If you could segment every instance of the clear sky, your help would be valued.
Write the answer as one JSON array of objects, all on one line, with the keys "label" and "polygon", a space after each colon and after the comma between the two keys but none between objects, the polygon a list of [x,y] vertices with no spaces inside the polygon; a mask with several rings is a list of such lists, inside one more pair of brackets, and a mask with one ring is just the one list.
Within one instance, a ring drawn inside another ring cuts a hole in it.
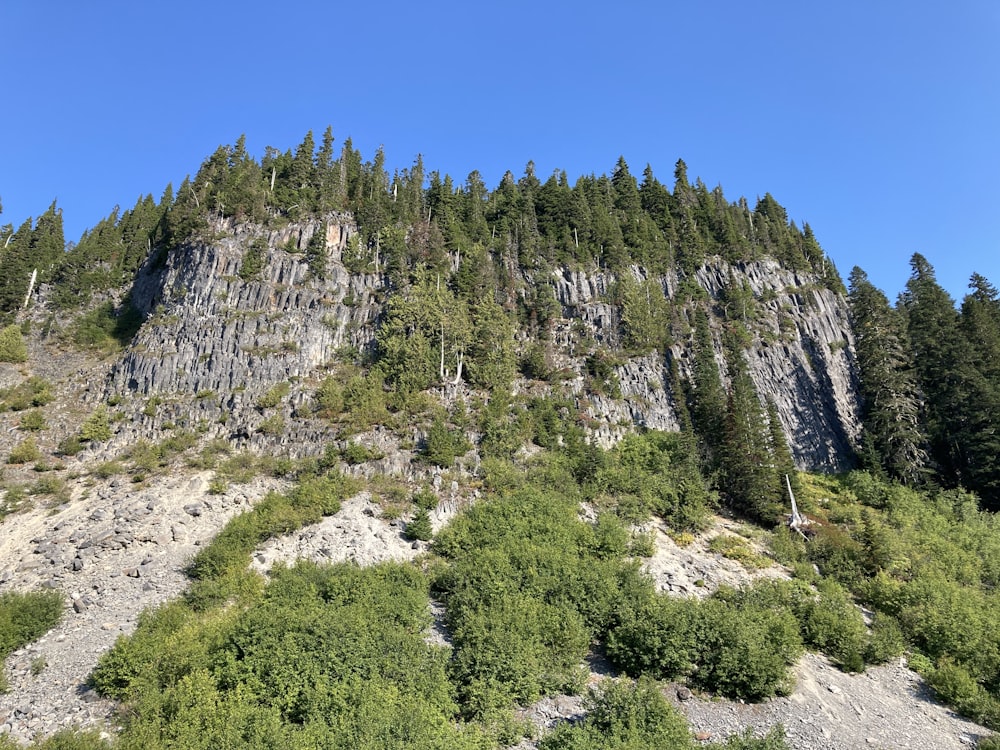
[{"label": "clear sky", "polygon": [[952,295],[960,299],[974,270],[1000,286],[1000,6],[998,0],[843,0],[833,3],[792,0],[612,3],[508,0],[504,3],[286,0],[282,2],[6,0],[0,6],[0,176],[1,224],[18,224],[59,201],[69,241],[112,211],[191,175],[215,148],[246,133],[249,150],[259,157],[268,144],[286,150],[330,124],[339,143],[349,135],[366,160],[383,144],[389,169],[409,167],[419,152],[427,169],[450,174],[458,183],[477,168],[492,189],[507,169],[520,176],[531,159],[541,180],[559,168],[571,177],[611,172],[620,154],[638,178],[648,162],[661,181],[671,186],[678,157],[711,188],[720,183],[730,201],[772,193],[799,225],[807,220],[844,277],[858,264],[891,299],[904,287],[912,253],[922,252]]}]

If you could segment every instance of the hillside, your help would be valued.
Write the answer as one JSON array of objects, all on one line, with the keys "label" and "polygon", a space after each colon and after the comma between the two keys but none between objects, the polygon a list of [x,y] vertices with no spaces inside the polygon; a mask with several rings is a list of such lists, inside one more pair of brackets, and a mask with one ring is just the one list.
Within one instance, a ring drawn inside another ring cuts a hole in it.
[{"label": "hillside", "polygon": [[[679,161],[672,193],[647,172],[640,186],[621,159],[611,179],[509,177],[491,194],[472,174],[461,189],[421,165],[392,177],[345,145],[339,160],[309,138],[296,150],[254,161],[241,146],[221,147],[181,189],[109,217],[62,256],[50,254],[23,310],[18,290],[56,234],[56,216],[22,229],[0,259],[10,271],[0,291],[7,322],[0,375],[5,536],[0,555],[3,590],[63,592],[65,613],[56,631],[11,656],[6,731],[21,742],[77,723],[115,726],[120,747],[311,746],[339,732],[382,747],[498,747],[523,742],[525,717],[552,731],[529,741],[542,748],[614,746],[600,716],[648,712],[648,742],[696,743],[784,723],[789,747],[905,747],[934,736],[936,747],[960,747],[990,732],[945,713],[921,683],[988,727],[998,724],[995,585],[1000,574],[996,523],[973,495],[948,485],[966,458],[938,452],[941,424],[892,453],[901,434],[875,384],[910,395],[914,376],[901,359],[876,370],[871,320],[902,338],[901,320],[852,274],[850,298],[808,227],[799,230],[769,194],[752,209],[688,179]],[[786,474],[813,524],[807,541],[785,531]],[[924,287],[913,286],[906,325],[917,331],[934,277],[924,268]],[[877,712],[908,717],[897,732],[870,729]],[[775,735],[725,747],[782,747]],[[91,735],[60,736],[75,747],[102,747]],[[358,647],[336,659],[319,655],[341,641]],[[691,738],[674,706],[711,737]],[[984,279],[978,309],[991,315],[994,300]],[[967,475],[987,489],[992,473]]]}]

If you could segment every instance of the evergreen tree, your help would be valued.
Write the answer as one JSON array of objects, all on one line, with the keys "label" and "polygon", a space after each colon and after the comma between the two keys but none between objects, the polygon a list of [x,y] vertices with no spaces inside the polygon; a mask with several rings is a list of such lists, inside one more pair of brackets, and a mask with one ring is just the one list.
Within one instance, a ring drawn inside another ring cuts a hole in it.
[{"label": "evergreen tree", "polygon": [[959,482],[963,461],[960,440],[962,431],[960,422],[968,402],[966,370],[958,315],[951,297],[937,282],[933,268],[923,256],[918,253],[911,258],[911,274],[900,300],[900,307],[905,312],[907,333],[918,384],[926,398],[927,430],[930,440],[932,457],[936,460],[945,481],[951,483]]},{"label": "evergreen tree", "polygon": [[472,337],[469,354],[468,373],[470,382],[479,387],[488,389],[492,392],[509,390],[516,372],[515,333],[514,325],[499,305],[491,299],[483,299],[472,307]]},{"label": "evergreen tree", "polygon": [[716,465],[721,456],[723,426],[726,414],[726,395],[722,385],[719,367],[715,355],[715,348],[707,314],[704,309],[698,308],[695,314],[694,340],[693,344],[694,354],[692,378],[691,408],[690,412],[695,431],[700,438],[709,466]]},{"label": "evergreen tree", "polygon": [[630,271],[621,273],[616,286],[616,293],[621,311],[622,330],[624,344],[630,350],[643,355],[653,350],[664,351],[669,343],[669,304],[664,295],[662,287],[657,278],[651,276],[638,283]]},{"label": "evergreen tree", "polygon": [[40,217],[31,235],[30,246],[31,265],[39,271],[39,281],[46,281],[51,278],[52,269],[65,251],[65,241],[63,229],[62,210],[57,208],[55,200]]},{"label": "evergreen tree", "polygon": [[896,311],[891,308],[885,295],[872,284],[863,270],[855,266],[849,278],[849,301],[859,371],[864,437],[873,452],[863,451],[862,458],[867,462],[878,461],[878,466],[869,466],[907,484],[914,484],[924,477],[927,463],[926,438],[921,429],[921,404],[914,376],[913,364],[906,345],[903,323]]},{"label": "evergreen tree", "polygon": [[779,475],[772,449],[769,425],[743,355],[731,336],[726,345],[730,384],[723,428],[721,455],[721,483],[733,507],[763,522],[776,522],[782,511],[782,479]]},{"label": "evergreen tree", "polygon": [[1000,302],[996,288],[984,277],[974,273],[970,280],[970,292],[963,301],[960,315],[968,366],[966,381],[968,397],[961,426],[960,441],[963,447],[963,476],[965,484],[980,495],[989,509],[1000,509]]},{"label": "evergreen tree", "polygon": [[779,412],[773,400],[768,397],[766,409],[770,450],[773,460],[773,465],[780,485],[783,481],[784,477],[787,476],[793,492],[799,493],[801,485],[788,442],[780,420]]}]

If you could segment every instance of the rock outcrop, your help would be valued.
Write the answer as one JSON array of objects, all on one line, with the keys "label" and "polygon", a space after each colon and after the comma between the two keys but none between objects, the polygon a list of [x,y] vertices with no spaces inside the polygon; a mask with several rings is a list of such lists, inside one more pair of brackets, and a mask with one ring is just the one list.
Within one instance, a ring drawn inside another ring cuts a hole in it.
[{"label": "rock outcrop", "polygon": [[[221,222],[212,227],[215,239],[186,243],[163,258],[152,257],[137,278],[131,298],[148,319],[109,377],[105,395],[131,394],[136,405],[131,427],[118,440],[127,442],[161,426],[164,420],[206,425],[228,439],[262,449],[268,441],[254,429],[261,421],[259,398],[278,383],[290,383],[287,416],[310,398],[303,383],[316,378],[341,349],[371,350],[391,286],[384,275],[350,273],[343,262],[358,231],[350,216],[337,215],[275,229]],[[678,291],[694,282],[709,305],[720,307],[728,289],[736,285],[752,294],[752,318],[745,324],[753,340],[744,356],[760,397],[774,403],[797,465],[808,470],[841,470],[850,466],[859,429],[856,374],[845,299],[811,276],[784,269],[771,259],[732,265],[716,258],[683,283],[676,274],[656,278],[667,300],[688,320],[693,303]],[[569,381],[598,441],[608,446],[634,426],[671,430],[680,428],[676,407],[681,395],[670,391],[672,361],[683,379],[690,376],[692,356],[690,337],[676,339],[668,350],[624,358],[621,349],[621,310],[611,300],[616,277],[608,272],[557,269],[548,280],[564,315],[551,336],[559,357],[579,376]],[[595,344],[617,353],[618,394],[584,393],[584,360],[577,348],[581,330]],[[321,436],[300,425],[300,434],[281,437],[283,447],[321,442]],[[183,405],[150,417],[149,401],[178,401]],[[249,278],[244,266],[254,249],[260,254],[260,272]],[[721,332],[716,315],[715,354],[725,380]],[[646,270],[635,266],[630,272],[642,283],[651,277]],[[326,232],[321,243],[313,242],[316,232]],[[321,258],[307,257],[321,247]]]}]

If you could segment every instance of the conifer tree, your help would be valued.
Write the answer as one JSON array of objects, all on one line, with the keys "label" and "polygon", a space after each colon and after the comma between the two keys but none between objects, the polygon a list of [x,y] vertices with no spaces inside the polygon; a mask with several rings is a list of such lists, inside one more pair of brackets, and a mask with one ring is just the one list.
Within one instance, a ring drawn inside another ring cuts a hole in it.
[{"label": "conifer tree", "polygon": [[702,307],[695,312],[694,353],[692,380],[692,396],[691,416],[695,431],[699,436],[706,453],[707,463],[711,466],[719,461],[722,444],[723,425],[726,413],[726,396],[723,388],[718,364],[715,357],[715,348],[707,314]]},{"label": "conifer tree", "polygon": [[959,439],[962,446],[964,484],[980,494],[987,507],[993,510],[1000,509],[1000,302],[996,288],[984,277],[974,273],[970,280],[970,292],[963,301],[961,312],[961,326],[964,336],[964,349],[967,354],[968,368],[966,383],[968,398],[960,425]]},{"label": "conifer tree", "polygon": [[733,338],[726,343],[730,385],[723,428],[721,476],[722,485],[734,507],[761,521],[774,523],[781,515],[782,482],[772,448],[772,438],[767,418],[749,373],[745,359]]},{"label": "conifer tree", "polygon": [[900,299],[900,307],[905,312],[907,333],[918,384],[926,399],[926,428],[930,439],[931,453],[941,470],[943,479],[950,484],[959,481],[963,461],[960,443],[960,421],[968,396],[964,349],[960,333],[959,318],[952,299],[938,283],[932,265],[917,252],[911,259],[911,276]]},{"label": "conifer tree", "polygon": [[855,266],[849,278],[849,301],[860,379],[860,393],[862,400],[863,441],[871,449],[861,452],[865,462],[878,461],[878,466],[867,466],[871,469],[883,470],[891,477],[908,484],[914,484],[926,475],[926,438],[921,429],[921,404],[914,376],[913,364],[907,348],[903,323],[896,311],[891,308],[885,295],[872,284],[863,270]]}]

